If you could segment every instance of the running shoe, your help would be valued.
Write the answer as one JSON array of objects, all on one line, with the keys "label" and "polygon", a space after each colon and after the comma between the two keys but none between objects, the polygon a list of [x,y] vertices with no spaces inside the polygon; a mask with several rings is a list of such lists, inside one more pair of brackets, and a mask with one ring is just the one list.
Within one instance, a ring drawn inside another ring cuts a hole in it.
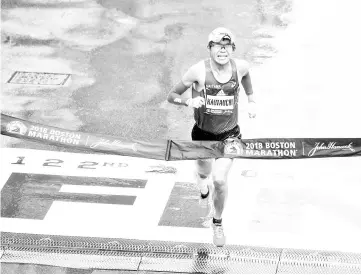
[{"label": "running shoe", "polygon": [[218,247],[223,247],[225,244],[225,237],[223,228],[222,223],[212,223],[213,233],[213,243]]}]

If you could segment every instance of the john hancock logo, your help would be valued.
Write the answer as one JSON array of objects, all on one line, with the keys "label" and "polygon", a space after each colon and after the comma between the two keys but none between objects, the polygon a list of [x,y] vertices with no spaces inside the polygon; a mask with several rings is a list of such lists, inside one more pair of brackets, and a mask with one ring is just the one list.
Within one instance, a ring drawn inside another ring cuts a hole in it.
[{"label": "john hancock logo", "polygon": [[225,145],[224,146],[224,154],[229,155],[242,155],[243,153],[243,149],[242,144],[238,138],[229,138],[224,141]]},{"label": "john hancock logo", "polygon": [[347,145],[337,145],[337,143],[335,142],[330,142],[327,144],[319,142],[316,142],[313,148],[309,151],[308,156],[311,157],[315,155],[316,153],[317,152],[323,150],[338,150],[355,152],[355,150],[352,145],[354,144],[352,142]]},{"label": "john hancock logo", "polygon": [[12,133],[23,135],[25,135],[27,131],[27,127],[20,121],[13,121],[9,123],[8,123],[6,127],[7,132]]}]

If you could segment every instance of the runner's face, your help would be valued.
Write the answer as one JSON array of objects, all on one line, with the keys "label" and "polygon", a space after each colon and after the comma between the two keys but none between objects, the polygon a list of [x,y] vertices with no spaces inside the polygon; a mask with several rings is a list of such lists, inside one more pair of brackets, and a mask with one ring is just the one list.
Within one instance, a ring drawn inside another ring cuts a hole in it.
[{"label": "runner's face", "polygon": [[217,43],[213,43],[210,48],[210,55],[213,60],[219,64],[223,65],[228,63],[233,53],[233,49],[232,45],[229,40],[223,40]]}]

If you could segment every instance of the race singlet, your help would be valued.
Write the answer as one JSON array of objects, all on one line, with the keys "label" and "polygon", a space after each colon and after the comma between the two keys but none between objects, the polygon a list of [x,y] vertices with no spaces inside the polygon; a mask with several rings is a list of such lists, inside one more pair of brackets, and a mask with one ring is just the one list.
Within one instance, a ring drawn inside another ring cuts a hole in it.
[{"label": "race singlet", "polygon": [[236,65],[233,59],[230,60],[232,68],[232,77],[225,83],[221,83],[216,80],[211,69],[210,62],[209,59],[204,61],[206,70],[205,87],[201,92],[201,96],[205,98],[205,105],[197,109],[194,109],[194,116],[197,126],[201,129],[208,132],[216,134],[228,131],[234,128],[238,122],[238,106],[239,84]]}]

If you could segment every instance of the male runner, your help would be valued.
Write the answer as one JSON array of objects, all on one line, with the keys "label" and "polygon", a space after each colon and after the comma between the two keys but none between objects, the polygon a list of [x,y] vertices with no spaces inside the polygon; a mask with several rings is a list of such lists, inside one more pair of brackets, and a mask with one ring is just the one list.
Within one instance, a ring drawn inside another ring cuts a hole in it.
[{"label": "male runner", "polygon": [[[168,101],[173,104],[189,106],[194,109],[195,124],[191,134],[193,140],[201,140],[222,141],[228,138],[241,136],[240,129],[238,125],[238,113],[239,83],[241,83],[248,97],[249,117],[254,119],[255,115],[255,105],[251,80],[248,70],[249,66],[248,62],[238,59],[231,58],[235,49],[235,38],[231,31],[225,28],[220,27],[215,29],[209,34],[208,41],[208,48],[210,55],[209,59],[203,60],[192,66],[188,70],[183,76],[181,81],[172,88],[168,95]],[[212,226],[213,230],[213,241],[216,246],[224,246],[225,242],[225,238],[222,225],[222,214],[227,196],[228,191],[227,180],[228,173],[231,167],[233,160],[228,158],[219,158],[215,160],[197,160],[196,165],[197,171],[196,175],[201,194],[201,198],[207,199],[209,192],[209,182],[213,180],[214,191],[213,194],[213,202],[215,210]],[[181,95],[192,85],[192,98],[182,100]]]}]

